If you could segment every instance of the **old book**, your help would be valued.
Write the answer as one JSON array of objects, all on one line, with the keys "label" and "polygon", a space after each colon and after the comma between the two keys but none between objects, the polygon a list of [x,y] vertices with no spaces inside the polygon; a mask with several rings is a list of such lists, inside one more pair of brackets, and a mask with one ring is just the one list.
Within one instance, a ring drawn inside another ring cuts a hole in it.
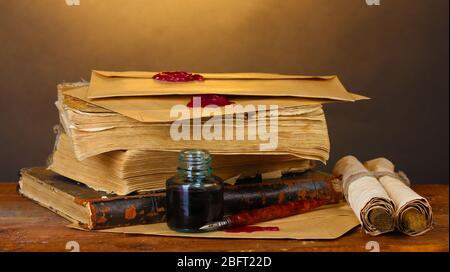
[{"label": "old book", "polygon": [[43,206],[84,228],[93,229],[98,229],[131,225],[163,222],[165,213],[165,193],[156,193],[128,196],[120,196],[99,192],[77,182],[61,176],[53,172],[42,167],[36,167],[21,170],[21,176],[19,182],[19,192],[26,197],[31,199]]},{"label": "old book", "polygon": [[[165,181],[176,173],[176,167],[179,153],[163,151],[127,150],[112,151],[93,156],[80,161],[76,157],[71,140],[66,134],[61,132],[57,137],[54,151],[49,161],[49,169],[61,175],[83,183],[96,190],[123,195],[136,191],[152,190],[165,188]],[[314,161],[301,159],[294,156],[286,155],[277,156],[273,155],[213,155],[213,167],[214,174],[224,179],[239,177],[251,177],[260,174],[265,178],[279,177],[283,174],[303,172],[314,167]]]},{"label": "old book", "polygon": [[[206,149],[213,154],[246,154],[292,155],[300,158],[325,162],[329,156],[329,141],[327,127],[322,105],[317,103],[294,107],[283,108],[278,111],[277,147],[273,150],[261,150],[261,145],[268,144],[268,140],[261,140],[257,135],[253,141],[250,136],[255,136],[249,128],[247,118],[241,119],[236,116],[231,126],[227,126],[221,133],[225,135],[225,130],[235,130],[239,127],[243,127],[244,135],[243,140],[189,140],[173,141],[170,135],[171,122],[141,122],[123,115],[92,104],[72,95],[74,87],[68,84],[59,86],[58,100],[56,104],[60,114],[60,118],[66,132],[72,140],[76,157],[80,160],[103,153],[116,150],[137,150],[168,151],[177,152],[185,148],[199,148]],[[87,92],[87,86],[74,88],[82,92]],[[203,118],[201,122],[202,126],[208,119]],[[122,98],[116,98],[115,102],[120,103]],[[243,122],[244,126],[238,125],[238,120]],[[191,128],[194,130],[194,123]],[[222,139],[226,138],[222,134]]]},{"label": "old book", "polygon": [[323,200],[329,203],[338,203],[344,200],[341,181],[337,178],[327,173],[319,171],[308,171],[300,174],[284,175],[280,178],[268,179],[261,182],[253,182],[231,186],[227,186],[224,195],[224,203],[226,203],[224,208],[225,214],[232,214],[247,210],[258,209],[273,205],[304,200]]},{"label": "old book", "polygon": [[[160,223],[165,221],[165,191],[155,191],[150,193],[121,196],[96,191],[78,182],[64,177],[42,167],[34,167],[21,170],[21,176],[19,182],[19,192],[23,195],[83,228],[90,229],[101,229],[142,224]],[[312,199],[325,199],[336,204],[341,198],[341,187],[336,184],[336,180],[328,174],[316,171],[309,171],[300,174],[269,180],[265,182],[242,185],[235,185],[225,184],[224,197],[225,210],[228,214],[240,211],[265,207],[276,204],[281,204],[293,201]]]}]

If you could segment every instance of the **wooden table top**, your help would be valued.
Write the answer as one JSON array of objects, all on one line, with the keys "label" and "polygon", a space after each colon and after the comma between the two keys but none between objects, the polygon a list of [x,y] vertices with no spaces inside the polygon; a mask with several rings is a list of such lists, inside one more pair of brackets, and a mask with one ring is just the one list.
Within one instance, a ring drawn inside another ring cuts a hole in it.
[{"label": "wooden table top", "polygon": [[183,238],[137,235],[91,232],[75,230],[67,227],[68,221],[21,196],[16,191],[16,183],[0,183],[0,251],[69,251],[66,246],[70,249],[71,241],[75,241],[79,246],[80,251],[222,251],[236,252],[297,251],[369,251],[366,246],[378,243],[380,251],[449,251],[449,232],[448,228],[449,216],[449,190],[448,185],[415,185],[414,189],[429,200],[433,209],[435,221],[434,229],[422,236],[416,237],[410,237],[397,233],[392,233],[376,237],[372,237],[362,233],[359,227],[336,240],[273,240],[229,239]]}]

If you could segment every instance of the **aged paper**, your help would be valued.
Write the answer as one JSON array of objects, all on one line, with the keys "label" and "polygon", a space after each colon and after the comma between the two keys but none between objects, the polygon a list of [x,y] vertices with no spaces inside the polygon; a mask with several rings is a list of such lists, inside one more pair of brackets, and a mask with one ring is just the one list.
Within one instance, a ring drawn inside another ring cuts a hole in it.
[{"label": "aged paper", "polygon": [[[220,231],[204,233],[181,233],[170,230],[165,223],[141,225],[101,230],[98,231],[104,232],[153,235],[179,237],[210,238],[260,239],[336,239],[343,235],[360,224],[354,215],[351,208],[345,203],[340,204],[327,205],[310,212],[298,215],[257,224],[259,226],[275,226],[279,227],[280,231],[265,231],[249,233],[232,233]],[[69,227],[83,230],[75,224],[69,226]]]},{"label": "aged paper", "polygon": [[[385,158],[379,158],[365,162],[364,164],[368,170],[372,171],[378,178],[380,182],[396,205],[397,209],[395,215],[396,225],[398,230],[408,235],[413,236],[420,235],[430,230],[432,226],[433,217],[431,207],[427,200],[416,193],[409,186],[409,182],[402,180],[401,176],[400,176],[394,172],[395,168],[394,164]],[[408,213],[412,213],[414,217],[408,218]],[[413,220],[416,222],[408,222],[408,220]]]},{"label": "aged paper", "polygon": [[196,81],[176,83],[160,81],[151,78],[157,72],[122,72],[92,71],[91,78],[91,82],[88,94],[88,98],[99,98],[125,96],[180,95],[207,94],[237,95],[248,96],[285,96],[309,98],[313,98],[332,99],[344,101],[354,101],[354,97],[348,92],[336,76],[308,76],[286,75],[259,73],[224,73],[220,74],[200,73],[204,76],[205,80],[200,82]]},{"label": "aged paper", "polygon": [[[339,160],[336,164],[333,170],[333,174],[342,177],[344,194],[347,200],[361,224],[366,233],[374,236],[394,230],[395,225],[394,221],[395,205],[377,179],[353,156],[346,156]],[[379,219],[377,219],[376,214],[380,214]]]},{"label": "aged paper", "polygon": [[[134,119],[141,122],[166,122],[185,119],[181,116],[170,116],[171,108],[176,105],[186,105],[190,100],[192,96],[182,95],[177,95],[133,97],[117,97],[97,99],[90,99],[88,96],[88,86],[84,86],[77,88],[67,88],[60,86],[61,91],[65,94],[82,100],[87,102]],[[292,110],[294,113],[302,110],[301,108],[316,106],[325,103],[331,102],[334,100],[326,99],[312,99],[293,97],[273,97],[255,96],[251,97],[245,96],[236,96],[229,99],[237,105],[241,105],[243,107],[234,109],[234,113],[244,113],[250,110],[247,106],[258,105],[264,105],[268,110],[271,105],[276,105],[281,109]],[[367,99],[367,97],[351,94],[355,100],[360,100]],[[200,111],[201,117],[210,117],[210,115],[204,115],[205,111]],[[193,114],[192,109],[190,109],[189,120]],[[225,110],[221,110],[221,114],[226,115]]]}]

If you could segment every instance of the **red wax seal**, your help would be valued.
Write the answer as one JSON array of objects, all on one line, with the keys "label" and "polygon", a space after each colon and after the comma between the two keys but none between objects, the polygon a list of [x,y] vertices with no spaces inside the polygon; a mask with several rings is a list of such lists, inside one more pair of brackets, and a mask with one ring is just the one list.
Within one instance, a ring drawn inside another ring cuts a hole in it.
[{"label": "red wax seal", "polygon": [[203,81],[204,79],[203,75],[198,74],[194,74],[181,71],[176,71],[172,72],[162,72],[155,75],[152,78],[156,80],[171,82],[179,82],[198,81]]},{"label": "red wax seal", "polygon": [[224,106],[232,104],[234,103],[230,101],[225,96],[214,94],[201,94],[203,95],[198,95],[191,98],[191,99],[187,105],[188,107],[193,108],[194,106],[194,98],[199,98],[201,103],[199,104],[202,108],[210,105],[223,106]]}]

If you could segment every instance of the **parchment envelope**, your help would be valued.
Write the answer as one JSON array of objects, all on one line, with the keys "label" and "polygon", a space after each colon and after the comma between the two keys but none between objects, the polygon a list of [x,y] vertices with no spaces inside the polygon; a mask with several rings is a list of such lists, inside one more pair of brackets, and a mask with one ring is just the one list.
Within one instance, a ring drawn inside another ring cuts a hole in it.
[{"label": "parchment envelope", "polygon": [[[178,95],[136,97],[116,97],[96,99],[92,99],[88,98],[88,87],[81,87],[64,91],[65,94],[78,98],[87,102],[118,113],[136,120],[142,122],[156,123],[161,122],[170,122],[176,120],[190,119],[190,117],[185,118],[179,115],[171,116],[170,113],[172,107],[176,105],[185,105],[191,100],[192,96]],[[316,105],[331,102],[334,100],[324,99],[311,99],[292,97],[269,97],[255,96],[251,97],[247,96],[236,96],[229,99],[237,105],[241,105],[242,109],[234,111],[235,113],[248,112],[247,105],[264,105],[269,109],[270,105],[278,105],[279,108],[291,108],[301,106]],[[366,97],[352,94],[356,100],[367,99]],[[204,117],[211,117],[205,111],[201,111],[199,116]],[[193,110],[189,108],[190,113],[189,116],[193,116]],[[226,113],[220,106],[222,115]]]},{"label": "parchment envelope", "polygon": [[[275,226],[279,227],[280,231],[262,231],[250,233],[231,233],[221,231],[195,234],[191,233],[181,233],[170,230],[165,223],[132,226],[100,230],[102,232],[154,235],[178,237],[211,238],[255,239],[295,239],[299,240],[308,239],[335,239],[340,237],[360,224],[350,207],[345,203],[340,204],[328,205],[307,213],[257,224],[259,226]],[[69,226],[69,227],[83,230],[75,224]]]},{"label": "parchment envelope", "polygon": [[309,76],[287,75],[260,73],[201,73],[205,79],[204,81],[181,82],[175,83],[155,80],[151,78],[158,72],[117,72],[97,71],[93,70],[91,76],[91,81],[88,94],[88,98],[97,98],[131,96],[177,95],[209,94],[232,95],[265,96],[284,96],[308,98],[314,98],[331,99],[345,101],[355,101],[354,97],[350,95],[336,76]]},{"label": "parchment envelope", "polygon": [[[236,105],[241,105],[242,109],[235,109],[235,113],[246,112],[250,110],[246,106],[251,105],[255,106],[264,105],[269,109],[269,105],[276,105],[280,108],[293,108],[301,106],[315,105],[337,101],[354,101],[368,99],[367,97],[347,92],[337,78],[333,76],[323,77],[295,76],[288,76],[272,74],[203,74],[206,78],[204,82],[194,82],[172,83],[162,82],[151,79],[155,72],[107,72],[93,71],[90,85],[64,91],[66,94],[142,122],[156,123],[161,122],[170,122],[176,120],[191,119],[191,117],[177,116],[171,116],[170,111],[174,105],[186,105],[191,99],[193,95],[205,93],[230,95],[230,100]],[[296,91],[291,87],[291,92],[285,92],[284,85],[292,85],[301,87],[305,91]],[[209,117],[213,114],[201,110],[199,117]],[[257,76],[261,78],[267,77],[271,79],[249,79]],[[217,115],[227,114],[221,106],[221,114],[213,113]],[[226,88],[217,89],[216,85],[225,85]],[[266,86],[265,91],[261,91],[260,86]],[[272,82],[268,89],[266,82]],[[189,116],[194,116],[191,108]],[[281,82],[285,81],[292,82],[289,84]],[[213,84],[207,82],[217,81]],[[246,89],[242,90],[244,84]],[[289,93],[294,95],[289,97]]]}]

